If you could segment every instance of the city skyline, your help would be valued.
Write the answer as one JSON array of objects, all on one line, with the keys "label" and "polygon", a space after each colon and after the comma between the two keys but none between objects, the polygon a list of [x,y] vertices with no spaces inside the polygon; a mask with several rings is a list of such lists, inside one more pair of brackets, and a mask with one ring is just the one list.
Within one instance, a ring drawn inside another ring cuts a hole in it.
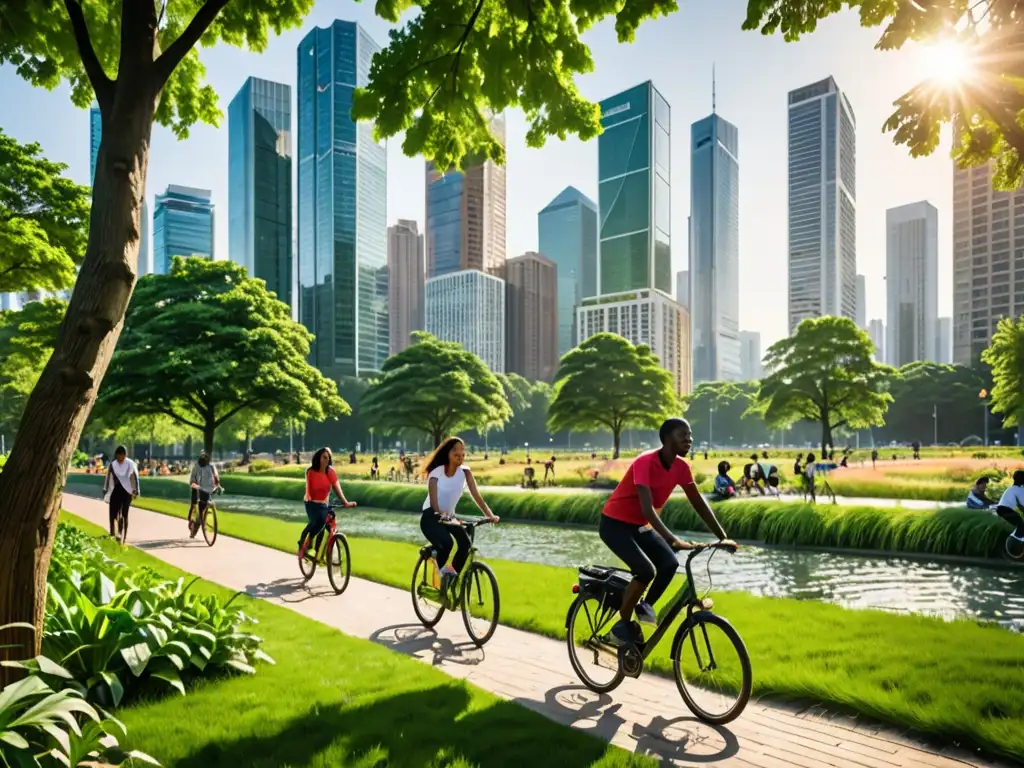
[{"label": "city skyline", "polygon": [[202,256],[212,260],[216,254],[214,234],[216,227],[215,207],[211,200],[210,190],[171,184],[164,193],[156,196],[153,221],[153,273],[158,274],[167,274],[174,256]]},{"label": "city skyline", "polygon": [[887,326],[886,362],[897,367],[914,361],[927,360],[938,362],[937,260],[938,212],[927,200],[904,205],[887,211],[887,315],[890,319]]}]

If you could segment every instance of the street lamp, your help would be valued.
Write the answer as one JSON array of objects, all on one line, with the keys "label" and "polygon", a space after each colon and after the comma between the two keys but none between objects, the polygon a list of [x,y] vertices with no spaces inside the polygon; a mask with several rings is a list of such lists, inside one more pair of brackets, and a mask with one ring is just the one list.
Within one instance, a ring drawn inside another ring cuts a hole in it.
[{"label": "street lamp", "polygon": [[984,388],[979,391],[979,398],[982,402],[984,427],[983,431],[984,437],[984,444],[986,448],[988,445],[988,409],[987,400],[988,392]]},{"label": "street lamp", "polygon": [[526,449],[526,456],[528,462],[530,459],[529,442],[525,442],[524,444]]},{"label": "street lamp", "polygon": [[933,437],[933,445],[938,446],[937,415],[937,405],[933,403],[933,428],[934,432]]}]

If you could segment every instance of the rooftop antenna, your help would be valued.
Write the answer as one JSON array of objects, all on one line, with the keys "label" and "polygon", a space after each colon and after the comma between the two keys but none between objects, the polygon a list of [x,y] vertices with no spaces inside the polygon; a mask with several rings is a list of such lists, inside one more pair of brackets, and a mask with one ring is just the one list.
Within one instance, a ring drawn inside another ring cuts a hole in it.
[{"label": "rooftop antenna", "polygon": [[713,62],[712,77],[712,110],[714,115],[716,112],[716,84],[715,65]]}]

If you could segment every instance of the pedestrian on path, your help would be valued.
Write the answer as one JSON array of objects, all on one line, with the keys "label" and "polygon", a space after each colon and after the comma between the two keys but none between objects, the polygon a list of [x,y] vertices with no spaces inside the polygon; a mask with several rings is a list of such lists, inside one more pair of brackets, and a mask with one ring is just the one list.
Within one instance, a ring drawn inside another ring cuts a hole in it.
[{"label": "pedestrian on path", "polygon": [[115,450],[114,459],[110,464],[105,478],[103,490],[105,499],[109,505],[109,528],[111,537],[116,537],[115,526],[119,512],[123,512],[124,528],[122,535],[126,536],[128,521],[128,514],[131,504],[139,494],[139,477],[136,463],[127,457],[127,448],[120,444]]}]

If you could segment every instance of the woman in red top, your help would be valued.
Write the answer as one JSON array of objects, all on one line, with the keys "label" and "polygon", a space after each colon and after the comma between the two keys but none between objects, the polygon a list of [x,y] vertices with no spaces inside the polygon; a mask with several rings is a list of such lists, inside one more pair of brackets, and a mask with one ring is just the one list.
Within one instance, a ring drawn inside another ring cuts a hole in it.
[{"label": "woman in red top", "polygon": [[319,548],[330,508],[328,503],[332,488],[345,507],[356,507],[355,502],[350,502],[345,498],[335,471],[332,466],[332,455],[329,448],[323,447],[313,454],[311,467],[306,470],[305,508],[309,522],[303,530],[298,543],[299,549],[298,557],[301,562],[305,554],[307,536],[316,536],[315,551]]},{"label": "woman in red top", "polygon": [[[682,487],[690,503],[711,531],[723,541],[732,545],[695,483],[689,467],[683,459],[692,448],[692,431],[687,421],[676,418],[664,421],[659,434],[663,447],[638,456],[605,504],[599,525],[601,540],[630,568],[633,578],[625,591],[620,609],[620,620],[611,630],[612,640],[620,646],[642,640],[642,634],[632,621],[634,610],[639,621],[656,625],[657,619],[653,605],[668,587],[678,568],[675,552],[693,546],[676,538],[660,519],[659,512],[676,486]],[[646,589],[646,599],[641,601]]]}]

